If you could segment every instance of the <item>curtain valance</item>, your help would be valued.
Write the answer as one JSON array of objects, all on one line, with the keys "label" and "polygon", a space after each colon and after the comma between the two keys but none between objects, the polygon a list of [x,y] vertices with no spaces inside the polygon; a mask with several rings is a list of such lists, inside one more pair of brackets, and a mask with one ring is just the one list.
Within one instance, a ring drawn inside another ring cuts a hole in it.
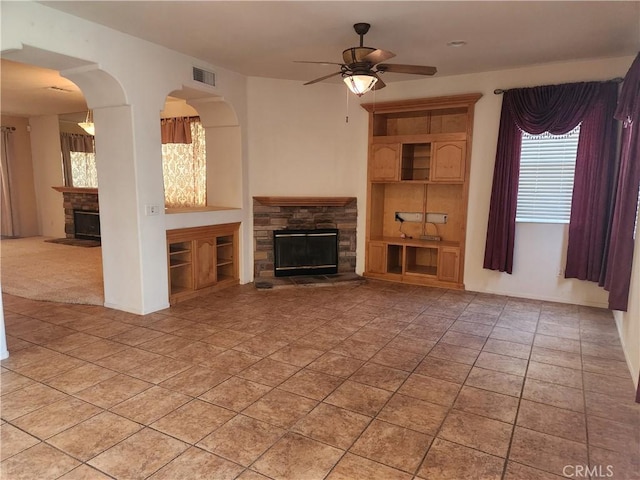
[{"label": "curtain valance", "polygon": [[191,123],[201,120],[197,117],[174,117],[172,118],[165,118],[161,119],[161,140],[163,144],[171,143],[188,144],[192,143]]},{"label": "curtain valance", "polygon": [[94,137],[90,135],[62,132],[60,133],[61,139],[62,152],[67,151],[90,153],[94,153]]}]

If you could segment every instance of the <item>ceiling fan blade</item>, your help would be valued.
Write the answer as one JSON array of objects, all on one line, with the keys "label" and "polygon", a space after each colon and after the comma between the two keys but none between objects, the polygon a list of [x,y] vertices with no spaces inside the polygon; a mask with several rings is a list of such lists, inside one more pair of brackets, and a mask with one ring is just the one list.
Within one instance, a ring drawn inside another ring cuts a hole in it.
[{"label": "ceiling fan blade", "polygon": [[378,90],[384,88],[386,85],[382,79],[378,75],[374,74],[378,79],[376,83],[374,85],[373,90]]},{"label": "ceiling fan blade", "polygon": [[316,83],[332,77],[337,75],[341,75],[342,74],[341,70],[340,72],[337,72],[321,77],[308,82],[304,83],[304,85],[308,85]]},{"label": "ceiling fan blade", "polygon": [[377,49],[363,57],[362,60],[363,61],[369,62],[374,65],[387,60],[396,56],[394,53],[385,50]]},{"label": "ceiling fan blade", "polygon": [[428,66],[413,65],[395,64],[380,64],[375,67],[380,72],[402,73],[406,74],[429,75],[434,75],[437,71],[436,67]]},{"label": "ceiling fan blade", "polygon": [[328,65],[342,65],[341,63],[335,62],[315,61],[295,61],[295,60],[292,62],[297,63],[317,64]]}]

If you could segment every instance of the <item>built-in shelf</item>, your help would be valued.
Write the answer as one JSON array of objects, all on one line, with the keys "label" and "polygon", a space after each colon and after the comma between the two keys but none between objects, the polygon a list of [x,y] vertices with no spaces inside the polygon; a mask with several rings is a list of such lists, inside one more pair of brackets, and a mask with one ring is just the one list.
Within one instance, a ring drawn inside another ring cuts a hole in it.
[{"label": "built-in shelf", "polygon": [[169,230],[167,232],[169,279],[169,290],[170,304],[239,283],[238,245],[239,223],[215,225]]}]

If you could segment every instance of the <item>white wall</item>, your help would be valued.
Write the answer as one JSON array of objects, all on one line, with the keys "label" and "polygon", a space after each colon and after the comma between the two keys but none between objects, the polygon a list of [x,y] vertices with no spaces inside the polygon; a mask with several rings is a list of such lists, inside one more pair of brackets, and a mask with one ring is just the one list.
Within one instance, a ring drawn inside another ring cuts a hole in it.
[{"label": "white wall", "polygon": [[31,129],[31,147],[39,229],[41,235],[60,238],[65,237],[63,199],[61,193],[52,189],[53,186],[60,186],[64,185],[61,161],[59,124],[58,115],[46,115],[48,116],[31,117],[29,121]]},{"label": "white wall", "polygon": [[344,86],[324,85],[303,86],[301,82],[287,81],[250,77],[248,85],[249,119],[250,125],[249,151],[250,163],[250,187],[252,196],[271,195],[294,196],[353,196],[366,190],[366,185],[362,180],[366,175],[367,131],[368,114],[356,103],[354,95],[350,100],[349,123],[346,122],[347,108]]},{"label": "white wall", "polygon": [[638,385],[640,372],[640,235],[636,235],[632,273],[630,288],[630,297],[627,312],[615,311],[614,315],[627,361],[632,375],[632,377],[637,389]]}]

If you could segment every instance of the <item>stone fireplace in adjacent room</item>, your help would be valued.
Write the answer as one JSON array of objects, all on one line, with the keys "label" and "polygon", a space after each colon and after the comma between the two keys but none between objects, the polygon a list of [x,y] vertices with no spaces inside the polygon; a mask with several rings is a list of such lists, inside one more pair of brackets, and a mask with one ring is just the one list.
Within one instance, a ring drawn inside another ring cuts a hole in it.
[{"label": "stone fireplace in adjacent room", "polygon": [[99,206],[98,199],[98,189],[94,188],[66,187],[51,187],[55,190],[63,193],[63,205],[65,217],[65,234],[67,239],[83,239],[100,240]]},{"label": "stone fireplace in adjacent room", "polygon": [[355,197],[253,197],[254,248],[254,275],[255,279],[275,277],[274,231],[289,230],[315,230],[338,229],[338,258],[337,273],[355,273],[356,253],[357,202]]}]

